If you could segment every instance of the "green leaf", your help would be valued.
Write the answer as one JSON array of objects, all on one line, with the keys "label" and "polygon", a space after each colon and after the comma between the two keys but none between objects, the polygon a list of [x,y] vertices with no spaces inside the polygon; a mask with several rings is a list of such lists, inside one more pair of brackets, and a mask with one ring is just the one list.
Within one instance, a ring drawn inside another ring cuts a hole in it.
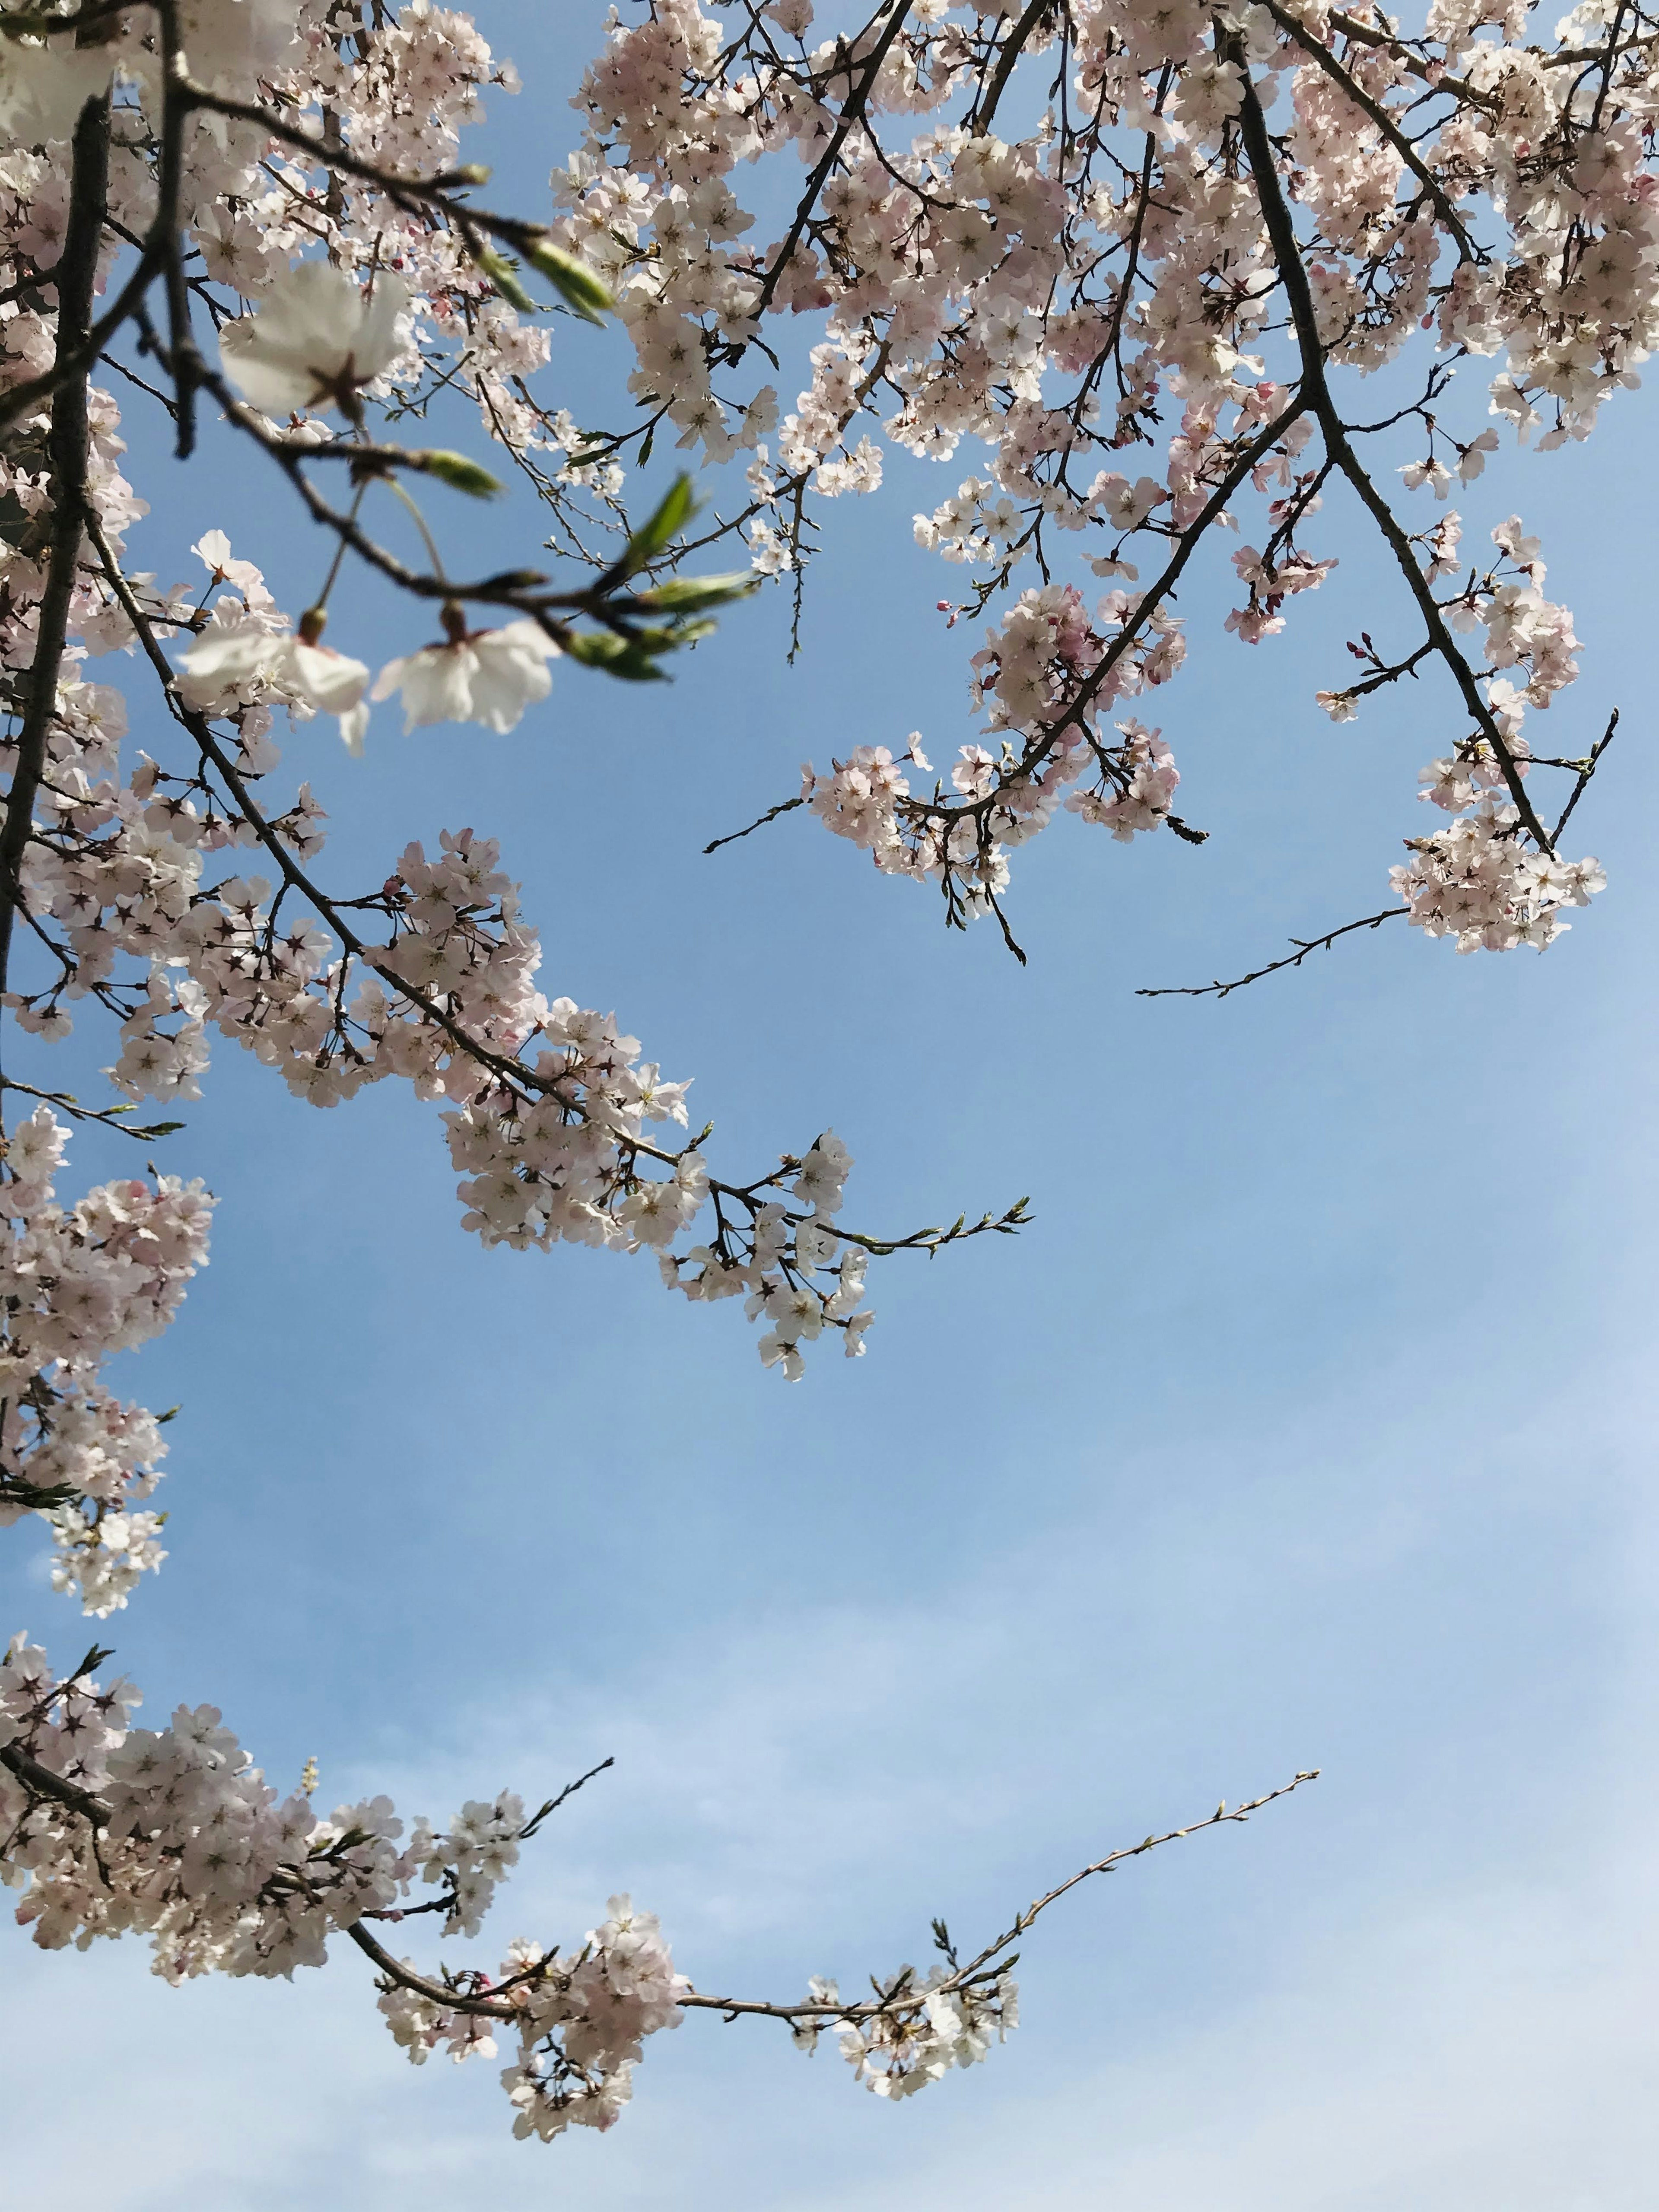
[{"label": "green leaf", "polygon": [[696,643],[715,631],[717,624],[709,619],[686,623],[677,623],[671,627],[653,626],[636,633],[636,641],[642,649],[652,653],[660,653]]},{"label": "green leaf", "polygon": [[635,573],[664,551],[695,512],[691,476],[681,472],[650,518],[630,537],[618,566],[625,575]]},{"label": "green leaf", "polygon": [[452,450],[429,450],[420,455],[418,465],[423,472],[471,496],[487,499],[499,495],[504,488],[501,481],[477,463]]},{"label": "green leaf", "polygon": [[538,238],[526,247],[526,258],[549,281],[568,306],[587,320],[597,323],[604,313],[614,307],[615,299],[608,286],[582,260],[555,246],[550,239]]},{"label": "green leaf", "polygon": [[760,579],[750,571],[726,573],[701,578],[673,578],[635,595],[636,605],[663,612],[693,612],[722,605],[750,595],[758,586]]},{"label": "green leaf", "polygon": [[537,304],[520,281],[514,264],[505,257],[487,247],[480,247],[474,252],[473,258],[477,266],[500,295],[516,308],[526,313],[535,313]]},{"label": "green leaf", "polygon": [[625,681],[663,680],[664,672],[656,664],[655,656],[673,641],[665,633],[649,634],[635,641],[610,631],[586,631],[573,635],[566,650],[580,663]]},{"label": "green leaf", "polygon": [[567,653],[585,666],[603,667],[613,661],[627,648],[628,641],[615,634],[605,630],[573,633],[566,646]]},{"label": "green leaf", "polygon": [[666,680],[665,673],[657,664],[649,647],[634,645],[607,664],[606,673],[620,679],[635,682]]}]

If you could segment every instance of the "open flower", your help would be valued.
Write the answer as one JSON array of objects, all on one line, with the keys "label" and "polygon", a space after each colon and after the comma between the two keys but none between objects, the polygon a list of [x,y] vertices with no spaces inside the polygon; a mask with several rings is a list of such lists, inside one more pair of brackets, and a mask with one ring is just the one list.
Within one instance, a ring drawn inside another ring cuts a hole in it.
[{"label": "open flower", "polygon": [[339,718],[342,738],[353,754],[360,752],[369,713],[362,697],[370,675],[366,665],[302,635],[275,634],[251,623],[234,625],[215,623],[181,657],[196,702],[210,707],[246,682],[256,681],[277,686],[300,702]]},{"label": "open flower", "polygon": [[115,57],[107,46],[78,46],[70,36],[54,42],[6,37],[0,40],[0,131],[20,145],[70,137],[84,103],[100,95],[110,85]]},{"label": "open flower", "polygon": [[306,262],[285,272],[272,284],[256,313],[225,325],[218,336],[225,373],[253,405],[275,416],[336,404],[349,414],[355,412],[356,390],[378,377],[405,350],[406,340],[396,327],[412,296],[399,277],[382,271],[366,292],[348,272],[321,262]]},{"label": "open flower", "polygon": [[442,721],[475,721],[501,733],[516,727],[527,704],[547,696],[552,682],[546,665],[561,649],[533,620],[521,619],[494,630],[466,633],[459,610],[445,610],[448,640],[389,662],[377,678],[369,696],[377,702],[401,690],[405,713],[405,731]]}]

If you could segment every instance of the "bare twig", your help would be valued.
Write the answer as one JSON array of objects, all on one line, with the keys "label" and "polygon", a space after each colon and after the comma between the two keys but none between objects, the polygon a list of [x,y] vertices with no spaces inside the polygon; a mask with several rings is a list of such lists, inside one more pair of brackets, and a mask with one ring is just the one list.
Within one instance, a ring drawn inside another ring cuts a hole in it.
[{"label": "bare twig", "polygon": [[1134,994],[1149,998],[1173,995],[1198,996],[1211,995],[1219,999],[1281,969],[1299,968],[1313,951],[1329,948],[1339,939],[1361,929],[1375,929],[1389,920],[1407,915],[1410,909],[1402,905],[1350,922],[1310,940],[1291,939],[1297,951],[1230,981],[1214,981],[1204,986],[1139,988]]},{"label": "bare twig", "polygon": [[1589,784],[1600,759],[1612,741],[1620,722],[1620,710],[1616,708],[1613,710],[1606,729],[1582,767],[1573,790],[1555,827],[1552,842],[1558,842],[1576,807]]}]

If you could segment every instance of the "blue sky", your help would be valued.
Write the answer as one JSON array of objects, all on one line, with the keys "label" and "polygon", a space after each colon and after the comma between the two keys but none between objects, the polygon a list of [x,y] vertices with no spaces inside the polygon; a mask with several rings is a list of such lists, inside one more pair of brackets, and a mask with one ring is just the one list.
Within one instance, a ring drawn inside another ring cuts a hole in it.
[{"label": "blue sky", "polygon": [[[226,1048],[163,1163],[220,1193],[213,1261],[176,1327],[121,1377],[154,1406],[176,1401],[165,1573],[108,1627],[154,1710],[211,1699],[277,1779],[318,1755],[329,1801],[383,1787],[437,1816],[503,1784],[540,1793],[611,1752],[618,1762],[538,1843],[486,1934],[579,1935],[618,1887],[659,1911],[699,1986],[780,1995],[916,1958],[934,1912],[972,1935],[1103,1849],[1320,1766],[1322,1780],[1250,1826],[1179,1844],[1067,1902],[1027,1942],[1022,2029],[983,2067],[893,2111],[769,2030],[694,2021],[649,2049],[626,2120],[610,2137],[517,2146],[489,2069],[407,2068],[354,1955],[292,1987],[164,1989],[136,1949],[42,1959],[15,1933],[3,1949],[14,2026],[0,2106],[17,2199],[46,2212],[289,2212],[328,2191],[362,2212],[422,2212],[495,2187],[622,2209],[678,2196],[777,2212],[949,2193],[962,2206],[1304,2212],[1630,2212],[1650,2201],[1654,1601],[1651,734],[1649,397],[1638,394],[1581,451],[1499,463],[1461,501],[1471,539],[1518,506],[1578,618],[1584,673],[1536,735],[1582,751],[1621,702],[1624,731],[1577,821],[1611,887],[1548,956],[1461,958],[1396,924],[1222,1004],[1137,1000],[1134,987],[1236,972],[1303,934],[1381,907],[1420,767],[1462,728],[1441,687],[1403,687],[1337,730],[1311,704],[1360,625],[1413,642],[1395,587],[1335,502],[1312,538],[1344,564],[1283,637],[1248,651],[1224,636],[1213,568],[1186,599],[1190,663],[1157,706],[1209,844],[1121,847],[1069,821],[1017,860],[1011,909],[1028,969],[796,817],[709,860],[700,847],[793,789],[799,761],[922,729],[936,759],[969,736],[958,634],[930,611],[956,580],[913,548],[908,520],[966,471],[891,467],[884,495],[830,509],[796,668],[784,666],[781,594],[737,611],[666,688],[635,693],[557,668],[553,698],[512,738],[376,724],[361,767],[305,731],[333,824],[320,875],[349,891],[380,880],[407,838],[468,823],[500,837],[546,945],[546,986],[617,1012],[718,1125],[712,1156],[739,1170],[835,1126],[857,1156],[848,1219],[901,1230],[1031,1194],[1024,1236],[875,1267],[869,1357],[820,1359],[793,1389],[762,1370],[738,1311],[670,1302],[647,1260],[481,1252],[462,1232],[435,1115],[387,1088],[319,1115]],[[188,477],[157,479],[140,565],[182,574],[189,538],[222,522],[298,605],[315,556],[277,496],[212,444]],[[480,11],[534,85],[568,82],[597,9]],[[570,126],[531,99],[501,108],[503,197],[527,205]],[[5,1559],[7,1616],[67,1653],[83,1625],[42,1583],[25,1538]],[[364,591],[337,640],[371,659],[412,641],[407,616]],[[62,2084],[118,2052],[119,2086],[65,2139]],[[573,386],[601,390],[605,341],[574,340]],[[78,1138],[74,1176],[113,1172],[114,1151]]]}]

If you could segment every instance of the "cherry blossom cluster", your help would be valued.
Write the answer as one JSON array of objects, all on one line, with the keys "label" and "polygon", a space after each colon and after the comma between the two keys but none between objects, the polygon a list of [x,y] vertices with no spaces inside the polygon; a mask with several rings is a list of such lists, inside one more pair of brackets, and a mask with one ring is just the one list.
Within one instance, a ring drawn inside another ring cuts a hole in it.
[{"label": "cherry blossom cluster", "polygon": [[94,1672],[110,1655],[94,1649],[70,1676],[56,1676],[43,1650],[19,1633],[0,1659],[0,1876],[19,1896],[15,1917],[47,1950],[132,1934],[149,1939],[155,1972],[173,1984],[210,1972],[270,1978],[325,1964],[330,1938],[346,1936],[380,1971],[380,2008],[396,2041],[416,2066],[441,2048],[455,2061],[495,2057],[503,2031],[515,2047],[501,2076],[518,2136],[551,2140],[572,2124],[609,2129],[629,2100],[646,2038],[679,2025],[689,2007],[778,2018],[808,2052],[827,2026],[861,2081],[878,2095],[902,2098],[982,2058],[1018,2025],[1018,1994],[1006,1955],[1016,1933],[1052,1899],[1040,1901],[981,1956],[964,1966],[936,1922],[944,1962],[922,1975],[908,1966],[875,1985],[872,1999],[844,2002],[835,1982],[814,1977],[801,2004],[738,2002],[701,1995],[676,1967],[657,1918],[613,1896],[605,1919],[568,1951],[515,1939],[496,1972],[445,1966],[439,1979],[385,1949],[374,1929],[437,1914],[445,1936],[476,1936],[498,1884],[568,1790],[530,1817],[513,1792],[465,1804],[442,1832],[422,1818],[409,1829],[385,1795],[316,1812],[317,1764],[308,1760],[298,1788],[280,1797],[213,1706],[179,1707],[160,1730],[132,1724],[141,1695],[125,1677],[101,1683]]},{"label": "cherry blossom cluster", "polygon": [[[251,794],[281,762],[270,730],[282,679],[263,667],[246,668],[228,695],[222,662],[204,676],[190,651],[180,696],[201,715],[225,715],[237,763],[231,781],[208,769],[178,776],[146,762],[124,787],[76,763],[51,833],[28,848],[21,880],[58,967],[19,1011],[42,1031],[66,1025],[65,1003],[93,993],[120,1014],[121,1051],[111,1078],[131,1098],[197,1098],[213,1030],[280,1072],[291,1091],[323,1108],[349,1099],[366,1084],[400,1076],[422,1097],[441,1100],[467,1227],[489,1244],[576,1243],[659,1254],[668,1279],[700,1298],[744,1291],[768,1322],[762,1358],[798,1376],[802,1344],[837,1326],[850,1352],[860,1350],[872,1314],[860,1310],[866,1252],[848,1249],[832,1289],[811,1282],[839,1246],[828,1222],[839,1208],[850,1159],[831,1135],[746,1190],[716,1187],[695,1146],[666,1155],[647,1140],[652,1124],[686,1125],[686,1084],[665,1080],[611,1017],[542,995],[534,984],[542,953],[493,840],[446,830],[435,857],[411,843],[374,895],[355,902],[350,925],[289,903],[294,878],[216,873],[211,860],[252,843],[309,862],[323,847],[322,814],[306,784],[289,808],[265,815]],[[237,594],[222,593],[204,638],[276,619],[260,575],[216,533],[198,549],[217,579],[234,578]],[[714,1218],[705,1237],[672,1249],[706,1208]],[[123,953],[143,963],[131,981],[116,973]]]},{"label": "cherry blossom cluster", "polygon": [[[155,1972],[173,1984],[210,1972],[270,1978],[324,1964],[330,1935],[437,1909],[448,1932],[476,1933],[496,1880],[514,1863],[527,1824],[516,1796],[467,1805],[441,1835],[419,1820],[404,1844],[404,1824],[385,1796],[337,1808],[325,1818],[313,1809],[314,1770],[281,1800],[212,1706],[180,1707],[160,1731],[131,1724],[139,1693],[123,1678],[101,1686],[91,1671],[107,1654],[93,1653],[72,1677],[55,1679],[44,1651],[17,1635],[0,1662],[0,1880],[21,1893],[15,1917],[49,1950],[137,1932],[150,1939]],[[684,1990],[653,1918],[613,1898],[609,1918],[568,1955],[517,1942],[497,1978],[471,1972],[453,1976],[453,2008],[424,1994],[411,1961],[386,1979],[380,2004],[396,2039],[419,2063],[441,2043],[456,2057],[494,2055],[490,2014],[468,2008],[484,1992],[520,2036],[520,2057],[502,2077],[515,2112],[514,2133],[550,2138],[573,2121],[605,2128],[619,2115],[645,2036],[678,2023]],[[423,1884],[437,1894],[412,1906],[402,1901]]]},{"label": "cherry blossom cluster", "polygon": [[630,1899],[620,1895],[609,1900],[609,1917],[572,1953],[563,1954],[522,1940],[513,1944],[498,1978],[471,1977],[454,1996],[494,1994],[496,2008],[488,2016],[443,2003],[441,1996],[393,1984],[380,2002],[395,2038],[416,2065],[441,2045],[455,2061],[497,2055],[494,2026],[502,2021],[517,2039],[517,2053],[500,2077],[514,2111],[514,2136],[551,2141],[572,2124],[609,2129],[632,2096],[632,2079],[646,2037],[683,2020],[681,2000],[691,1985],[676,1972],[655,1916],[635,1911]]},{"label": "cherry blossom cluster", "polygon": [[[1008,1966],[1000,1966],[964,1980],[953,1960],[920,1975],[908,1966],[877,1987],[884,2006],[872,2017],[842,2019],[834,2024],[842,2054],[869,2091],[885,2099],[904,2098],[940,2079],[952,2069],[978,2063],[1018,2025],[1018,1991]],[[836,1983],[814,1977],[808,1985],[813,2000],[830,2010],[842,2002]],[[808,2050],[814,2048],[823,2021],[816,2013],[793,2027],[796,2042]]]},{"label": "cherry blossom cluster", "polygon": [[57,1203],[52,1177],[61,1164],[69,1132],[43,1103],[10,1134],[0,1194],[0,1525],[30,1513],[49,1523],[56,1547],[53,1583],[79,1594],[84,1611],[102,1617],[124,1606],[139,1577],[166,1558],[156,1538],[164,1516],[137,1508],[155,1490],[167,1449],[154,1415],[112,1395],[100,1377],[106,1359],[149,1340],[173,1319],[192,1275],[206,1263],[210,1200],[198,1181],[122,1179],[97,1187],[68,1210]]},{"label": "cherry blossom cluster", "polygon": [[[1018,1225],[1022,1210],[884,1241],[846,1224],[848,1150],[830,1129],[745,1182],[722,1179],[685,1097],[614,1018],[539,989],[540,939],[486,828],[411,841],[366,891],[324,884],[326,813],[313,723],[331,720],[349,755],[414,727],[465,722],[501,735],[599,673],[641,683],[760,578],[789,576],[798,619],[822,501],[881,493],[890,450],[953,467],[908,535],[953,573],[972,715],[944,770],[872,720],[790,800],[890,872],[934,884],[953,923],[1004,912],[1011,854],[1063,812],[1112,833],[1203,838],[1176,812],[1177,739],[1137,718],[1190,649],[1180,593],[1203,562],[1236,587],[1224,631],[1267,647],[1336,565],[1317,537],[1338,495],[1374,526],[1407,635],[1385,604],[1353,646],[1353,680],[1319,696],[1333,720],[1426,665],[1452,704],[1422,795],[1447,817],[1393,874],[1402,911],[1465,951],[1547,945],[1604,878],[1558,848],[1606,743],[1540,750],[1533,715],[1563,707],[1579,642],[1517,518],[1492,530],[1496,558],[1468,568],[1450,488],[1475,486],[1501,441],[1576,441],[1645,361],[1659,329],[1659,17],[1593,0],[1532,44],[1522,10],[1434,0],[1421,35],[1313,0],[1070,0],[1063,6],[892,0],[822,27],[809,1],[629,0],[581,82],[580,134],[539,219],[490,209],[462,137],[519,80],[469,15],[417,0],[0,0],[0,1005],[37,1051],[90,1017],[108,1035],[112,1109],[3,1079],[38,1104],[3,1138],[0,1522],[49,1521],[58,1585],[105,1616],[160,1562],[160,1420],[106,1390],[103,1363],[166,1326],[206,1253],[207,1194],[153,1171],[58,1204],[65,1115],[149,1140],[131,1110],[199,1099],[214,1036],[234,1042],[319,1108],[394,1076],[441,1110],[467,1229],[486,1243],[647,1252],[688,1299],[743,1298],[764,1363],[794,1380],[815,1341],[863,1351],[870,1259]],[[373,1932],[417,1914],[468,1940],[541,1819],[508,1792],[408,1830],[384,1797],[314,1813],[315,1771],[280,1800],[210,1705],[136,1729],[131,1685],[97,1685],[98,1653],[63,1680],[21,1637],[0,1666],[0,1871],[44,1946],[146,1933],[163,1976],[288,1974],[343,1936],[374,1965],[388,2025],[410,2057],[511,2054],[503,2080],[520,2136],[615,2120],[648,2036],[698,2007],[835,2033],[860,2080],[891,2098],[976,2062],[1015,2021],[1011,1947],[1056,1890],[975,1960],[893,1976],[854,2003],[823,1982],[798,2004],[709,1998],[678,1974],[655,1922],[623,1899],[574,1948],[514,1943],[500,1969],[418,1970]],[[208,418],[317,527],[318,575],[295,615],[210,511],[195,548],[206,583],[169,584],[140,565],[145,501],[127,477],[121,404],[148,406],[182,458]],[[544,538],[527,564],[455,576],[422,502],[501,492],[471,443],[534,499]],[[550,386],[556,333],[614,313],[633,349],[615,425],[583,428]],[[744,487],[693,533],[691,479],[633,501],[659,438]],[[354,635],[343,579],[392,585],[404,627]],[[118,652],[147,692],[142,754],[126,746],[130,691],[100,679]],[[1348,404],[1357,380],[1394,364],[1388,409]],[[1478,422],[1454,380],[1472,359],[1492,364]],[[1394,502],[1425,489],[1438,519],[1413,529]],[[689,574],[695,555],[730,540],[732,572]],[[1552,823],[1538,794],[1553,774],[1577,779]]]},{"label": "cherry blossom cluster", "polygon": [[[1094,799],[1068,810],[1105,820],[1139,770],[1089,732],[1097,705],[1173,674],[1183,649],[1165,595],[1193,555],[1248,493],[1263,501],[1262,528],[1231,557],[1247,596],[1225,626],[1247,644],[1282,632],[1288,601],[1318,588],[1335,562],[1300,542],[1334,477],[1369,507],[1396,562],[1408,535],[1380,493],[1363,441],[1420,428],[1428,453],[1404,465],[1406,487],[1474,482],[1500,438],[1492,428],[1460,429],[1445,396],[1459,360],[1499,356],[1489,404],[1499,422],[1547,446],[1587,434],[1605,397],[1632,381],[1659,329],[1652,159],[1659,37],[1643,9],[1592,4],[1563,19],[1552,46],[1524,46],[1525,19],[1468,0],[1433,8],[1420,39],[1378,15],[1269,0],[1231,11],[1085,0],[1059,10],[881,1],[858,27],[786,0],[734,23],[695,0],[644,0],[620,15],[580,90],[584,143],[553,177],[563,242],[605,273],[635,345],[644,437],[663,422],[714,461],[754,447],[739,529],[761,575],[798,572],[811,550],[811,501],[881,485],[881,435],[913,453],[946,459],[970,440],[985,457],[914,535],[975,579],[951,623],[1008,599],[973,659],[972,701],[1008,739],[969,792],[913,789],[897,747],[873,734],[802,793],[812,812],[890,871],[941,882],[952,921],[1000,908],[1008,847],[1046,823],[1072,754],[1086,746]],[[1571,622],[1511,583],[1480,606],[1493,668],[1522,662],[1534,704],[1564,678]],[[1432,652],[1464,696],[1455,707],[1504,770],[1523,842],[1553,858],[1504,741],[1502,694],[1473,707],[1455,629],[1414,592]],[[1341,412],[1333,376],[1392,363],[1423,327],[1438,349],[1419,399],[1362,429]],[[744,204],[741,173],[784,157],[803,173],[787,224]],[[817,332],[800,361],[808,381],[775,430],[781,328],[802,316]],[[1149,588],[1086,611],[1079,571],[1135,583],[1150,556]]]},{"label": "cherry blossom cluster", "polygon": [[[303,1790],[280,1801],[212,1706],[178,1709],[167,1728],[154,1732],[129,1724],[139,1695],[124,1679],[101,1688],[87,1668],[62,1682],[53,1676],[42,1650],[15,1637],[0,1672],[0,1741],[12,1755],[0,1772],[0,1814],[9,1841],[0,1873],[23,1893],[16,1917],[46,1949],[137,1931],[150,1937],[157,1973],[173,1983],[210,1971],[271,1977],[322,1962],[327,1933],[394,1900],[410,1874],[394,1844],[401,1830],[385,1797],[338,1809],[331,1820],[319,1819]],[[54,1779],[80,1794],[79,1807],[47,1786]]]}]

